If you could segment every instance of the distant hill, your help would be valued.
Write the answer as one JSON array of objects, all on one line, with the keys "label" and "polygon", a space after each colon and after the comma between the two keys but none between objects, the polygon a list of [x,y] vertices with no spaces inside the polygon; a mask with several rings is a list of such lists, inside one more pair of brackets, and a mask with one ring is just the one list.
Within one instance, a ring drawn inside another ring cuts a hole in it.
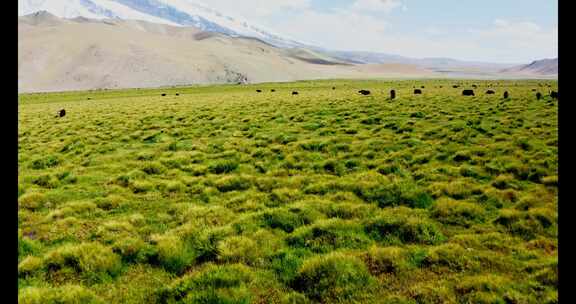
[{"label": "distant hill", "polygon": [[552,59],[546,59],[533,61],[532,63],[525,65],[518,66],[502,70],[503,73],[527,74],[538,75],[558,75],[558,58],[554,58]]},{"label": "distant hill", "polygon": [[274,82],[310,79],[344,78],[419,77],[432,77],[438,74],[423,68],[407,65],[357,65],[348,63],[328,55],[301,48],[279,48],[257,38],[245,37],[235,37],[220,33],[204,31],[194,27],[174,26],[134,20],[77,18],[63,19],[44,11],[20,17],[18,21],[18,84],[20,92],[83,90],[106,88],[125,88],[201,84]]},{"label": "distant hill", "polygon": [[154,87],[199,84],[275,82],[335,78],[473,78],[477,79],[514,78],[549,78],[551,71],[557,71],[557,58],[555,68],[548,62],[536,62],[524,67],[512,67],[493,64],[461,61],[445,58],[414,59],[400,56],[373,53],[351,52],[335,52],[309,47],[279,47],[262,38],[232,35],[191,26],[178,26],[139,20],[112,18],[90,18],[82,16],[71,18],[60,18],[44,10],[20,17],[18,21],[18,92],[60,91],[117,88]]},{"label": "distant hill", "polygon": [[515,66],[514,64],[505,64],[470,61],[464,61],[448,58],[413,58],[397,55],[374,52],[346,51],[336,51],[319,48],[315,48],[317,51],[322,52],[336,58],[353,63],[362,64],[411,64],[435,70],[459,68],[479,68],[479,69],[496,71]]}]

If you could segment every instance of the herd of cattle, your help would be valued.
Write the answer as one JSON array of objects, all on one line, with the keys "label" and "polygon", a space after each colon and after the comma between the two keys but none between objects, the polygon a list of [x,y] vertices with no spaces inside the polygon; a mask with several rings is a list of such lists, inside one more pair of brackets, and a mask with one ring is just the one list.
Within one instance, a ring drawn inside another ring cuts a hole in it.
[{"label": "herd of cattle", "polygon": [[[475,96],[474,90],[470,89],[465,89],[461,92],[463,96]],[[556,91],[549,90],[549,96],[553,99],[558,99],[558,92]],[[56,118],[65,117],[66,113],[65,109],[62,109],[57,112]],[[360,94],[366,96],[371,95],[371,91],[362,89],[357,92]],[[420,89],[414,88],[414,94],[418,95],[422,94],[422,90],[426,87],[422,85]],[[390,92],[390,99],[396,99],[396,92],[393,88]],[[495,91],[491,90],[488,90],[484,93],[487,95],[491,95],[495,94]],[[508,99],[509,95],[508,91],[503,92],[503,99]],[[538,92],[536,94],[536,99],[539,100],[543,97],[542,93]],[[299,95],[299,91],[292,91],[292,95]],[[260,89],[257,89],[256,92],[260,93],[264,92]],[[453,85],[452,88],[459,88],[459,85]],[[161,96],[165,97],[167,94],[162,92]],[[270,92],[276,92],[276,89],[271,89]],[[472,85],[473,88],[477,88],[477,85]],[[332,90],[336,90],[336,87],[332,87]],[[179,96],[179,93],[175,93],[175,96]],[[442,89],[442,86],[437,87]],[[88,100],[92,100],[89,97]],[[532,90],[535,91],[535,89]]]},{"label": "herd of cattle", "polygon": [[[474,90],[470,89],[465,89],[461,92],[463,96],[475,96]],[[414,86],[414,95],[419,95],[423,93],[422,89],[426,87],[421,85],[421,88],[417,89]],[[549,96],[554,99],[558,99],[558,92],[549,90]],[[362,89],[358,91],[359,94],[367,96],[367,95],[371,95],[371,91]],[[393,88],[390,92],[390,99],[396,99],[396,92]],[[488,90],[484,93],[487,95],[491,95],[495,94],[495,90]],[[509,94],[507,90],[503,94],[504,99],[509,99]],[[544,96],[539,92],[536,93],[536,98],[539,100]],[[292,91],[292,95],[299,95],[299,91]],[[261,93],[264,91],[261,89],[256,89],[256,93]],[[453,85],[452,88],[459,88],[459,85]],[[477,85],[473,84],[472,87],[477,89]],[[276,92],[276,89],[271,89],[270,92]],[[165,96],[168,94],[162,93],[161,96]],[[336,87],[332,87],[332,90],[336,90]],[[443,88],[443,86],[438,86],[438,88]],[[179,94],[177,93],[174,95],[179,96]]]},{"label": "herd of cattle", "polygon": [[[465,96],[475,96],[475,94],[474,90],[470,89],[466,89],[462,91],[462,95]],[[558,99],[558,92],[556,91],[549,91],[549,96],[553,99]],[[363,95],[369,95],[372,93],[368,90],[361,90],[357,92]],[[390,94],[390,99],[395,99],[396,97],[396,91],[391,89]],[[422,90],[420,89],[414,89],[414,95],[418,95],[422,94]],[[502,94],[504,99],[508,99],[509,97],[509,93],[510,92],[506,91]],[[488,90],[484,93],[487,95],[491,95],[495,94],[495,91],[491,90]],[[536,96],[537,100],[539,100],[543,97],[542,93],[538,92],[537,91]]]},{"label": "herd of cattle", "polygon": [[[461,92],[463,96],[475,96],[475,93],[473,89],[465,89]],[[550,90],[548,95],[553,99],[558,99],[558,92]],[[422,89],[426,87],[422,85],[420,89],[414,88],[413,95],[419,95],[423,93]],[[358,91],[359,94],[367,96],[367,95],[371,95],[371,91],[362,89]],[[390,92],[390,99],[396,99],[396,92],[393,88]],[[508,91],[503,92],[503,99],[508,99],[510,95]],[[491,95],[495,94],[495,90],[488,90],[484,93],[487,95]],[[543,97],[542,93],[538,92],[537,91],[536,96],[537,100],[539,100]],[[296,95],[300,94],[296,91],[292,91],[292,95]],[[260,93],[264,92],[260,89],[257,89],[256,92]],[[452,88],[459,88],[459,85],[453,85]],[[472,87],[477,88],[478,86],[474,84]],[[272,88],[271,92],[275,92],[276,90]],[[336,87],[332,87],[332,91],[336,89]],[[442,89],[442,86],[437,87]]]}]

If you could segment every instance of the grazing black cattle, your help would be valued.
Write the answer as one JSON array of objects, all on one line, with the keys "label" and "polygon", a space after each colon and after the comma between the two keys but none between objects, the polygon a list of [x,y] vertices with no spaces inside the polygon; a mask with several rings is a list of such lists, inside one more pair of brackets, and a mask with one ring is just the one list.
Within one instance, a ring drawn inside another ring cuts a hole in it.
[{"label": "grazing black cattle", "polygon": [[439,88],[443,88],[443,86],[439,86]]},{"label": "grazing black cattle", "polygon": [[66,114],[66,113],[65,109],[61,109],[60,112],[59,110],[56,117],[60,117],[61,118],[65,116]]},{"label": "grazing black cattle", "polygon": [[542,98],[542,94],[539,92],[537,92],[536,95],[536,99],[539,100]]},{"label": "grazing black cattle", "polygon": [[359,94],[365,95],[369,95],[372,93],[368,90],[361,90],[357,92],[361,93]]},{"label": "grazing black cattle", "polygon": [[465,96],[475,96],[474,91],[469,89],[465,89],[467,90],[463,90],[462,95]]},{"label": "grazing black cattle", "polygon": [[551,90],[550,95],[553,99],[558,99],[558,92],[556,91],[552,91]]},{"label": "grazing black cattle", "polygon": [[391,90],[390,93],[390,99],[393,99],[391,100],[395,99],[396,95],[396,91],[395,90]]},{"label": "grazing black cattle", "polygon": [[261,93],[262,91],[263,90],[257,89],[256,92]]},{"label": "grazing black cattle", "polygon": [[174,95],[178,96],[181,94],[177,93]]},{"label": "grazing black cattle", "polygon": [[89,98],[88,96],[87,100],[91,100],[90,96]]},{"label": "grazing black cattle", "polygon": [[495,94],[495,91],[491,90],[487,90],[486,93],[486,94],[490,95],[491,94]]},{"label": "grazing black cattle", "polygon": [[426,86],[421,86],[422,89],[426,88],[424,87]]},{"label": "grazing black cattle", "polygon": [[332,90],[335,90],[336,88],[337,87],[332,87]]},{"label": "grazing black cattle", "polygon": [[166,96],[166,93],[162,93],[161,96]]},{"label": "grazing black cattle", "polygon": [[275,89],[271,89],[271,92],[276,92],[276,90]]},{"label": "grazing black cattle", "polygon": [[508,99],[509,97],[509,93],[506,91],[505,90],[503,97],[505,98],[503,99]]},{"label": "grazing black cattle", "polygon": [[294,91],[293,90],[292,95],[297,95],[300,93],[296,91]]},{"label": "grazing black cattle", "polygon": [[459,88],[459,85],[453,85],[453,88]]},{"label": "grazing black cattle", "polygon": [[418,89],[415,89],[414,92],[414,94],[422,94],[422,90]]},{"label": "grazing black cattle", "polygon": [[475,84],[472,85],[473,88],[477,88],[477,85]]}]

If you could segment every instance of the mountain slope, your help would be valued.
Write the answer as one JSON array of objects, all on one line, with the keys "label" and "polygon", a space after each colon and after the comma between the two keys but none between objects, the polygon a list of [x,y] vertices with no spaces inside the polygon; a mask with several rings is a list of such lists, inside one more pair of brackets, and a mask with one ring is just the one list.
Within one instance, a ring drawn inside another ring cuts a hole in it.
[{"label": "mountain slope", "polygon": [[518,66],[507,69],[502,70],[503,73],[518,73],[522,74],[545,75],[558,75],[558,58],[553,59],[546,59],[533,61],[532,63],[525,65]]},{"label": "mountain slope", "polygon": [[177,26],[191,26],[206,31],[216,32],[234,36],[244,36],[255,37],[278,46],[288,47],[303,46],[299,43],[250,24],[246,21],[224,15],[217,11],[187,0],[18,0],[19,8],[19,17],[40,11],[46,11],[58,17],[67,18],[83,17],[95,19],[133,19]]},{"label": "mountain slope", "polygon": [[153,87],[175,85],[223,83],[289,81],[307,79],[337,78],[380,77],[388,75],[423,77],[433,75],[429,71],[415,67],[409,68],[393,66],[382,66],[378,67],[350,65],[311,51],[279,48],[254,38],[234,37],[190,27],[179,27],[133,20],[76,18],[63,20],[44,11],[19,18],[18,65],[19,88],[20,92],[78,90],[108,88]]}]

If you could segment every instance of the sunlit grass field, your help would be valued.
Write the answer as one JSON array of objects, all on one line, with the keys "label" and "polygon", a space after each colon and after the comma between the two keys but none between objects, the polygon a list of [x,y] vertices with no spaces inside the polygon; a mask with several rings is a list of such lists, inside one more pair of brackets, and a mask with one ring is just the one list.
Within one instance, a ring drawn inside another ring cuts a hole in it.
[{"label": "sunlit grass field", "polygon": [[[18,277],[20,303],[556,303],[558,299],[557,213],[558,169],[558,101],[548,97],[548,89],[557,90],[557,81],[408,80],[404,81],[312,81],[291,83],[57,93],[19,95]],[[476,97],[462,96],[462,90],[474,88]],[[360,88],[372,91],[368,97],[357,94]],[[396,89],[397,99],[389,100],[389,89]],[[66,109],[66,117],[55,118],[59,109]],[[413,95],[414,88],[421,88],[423,95]],[[504,91],[510,92],[510,99],[502,98]],[[545,95],[537,101],[536,91]]]}]

